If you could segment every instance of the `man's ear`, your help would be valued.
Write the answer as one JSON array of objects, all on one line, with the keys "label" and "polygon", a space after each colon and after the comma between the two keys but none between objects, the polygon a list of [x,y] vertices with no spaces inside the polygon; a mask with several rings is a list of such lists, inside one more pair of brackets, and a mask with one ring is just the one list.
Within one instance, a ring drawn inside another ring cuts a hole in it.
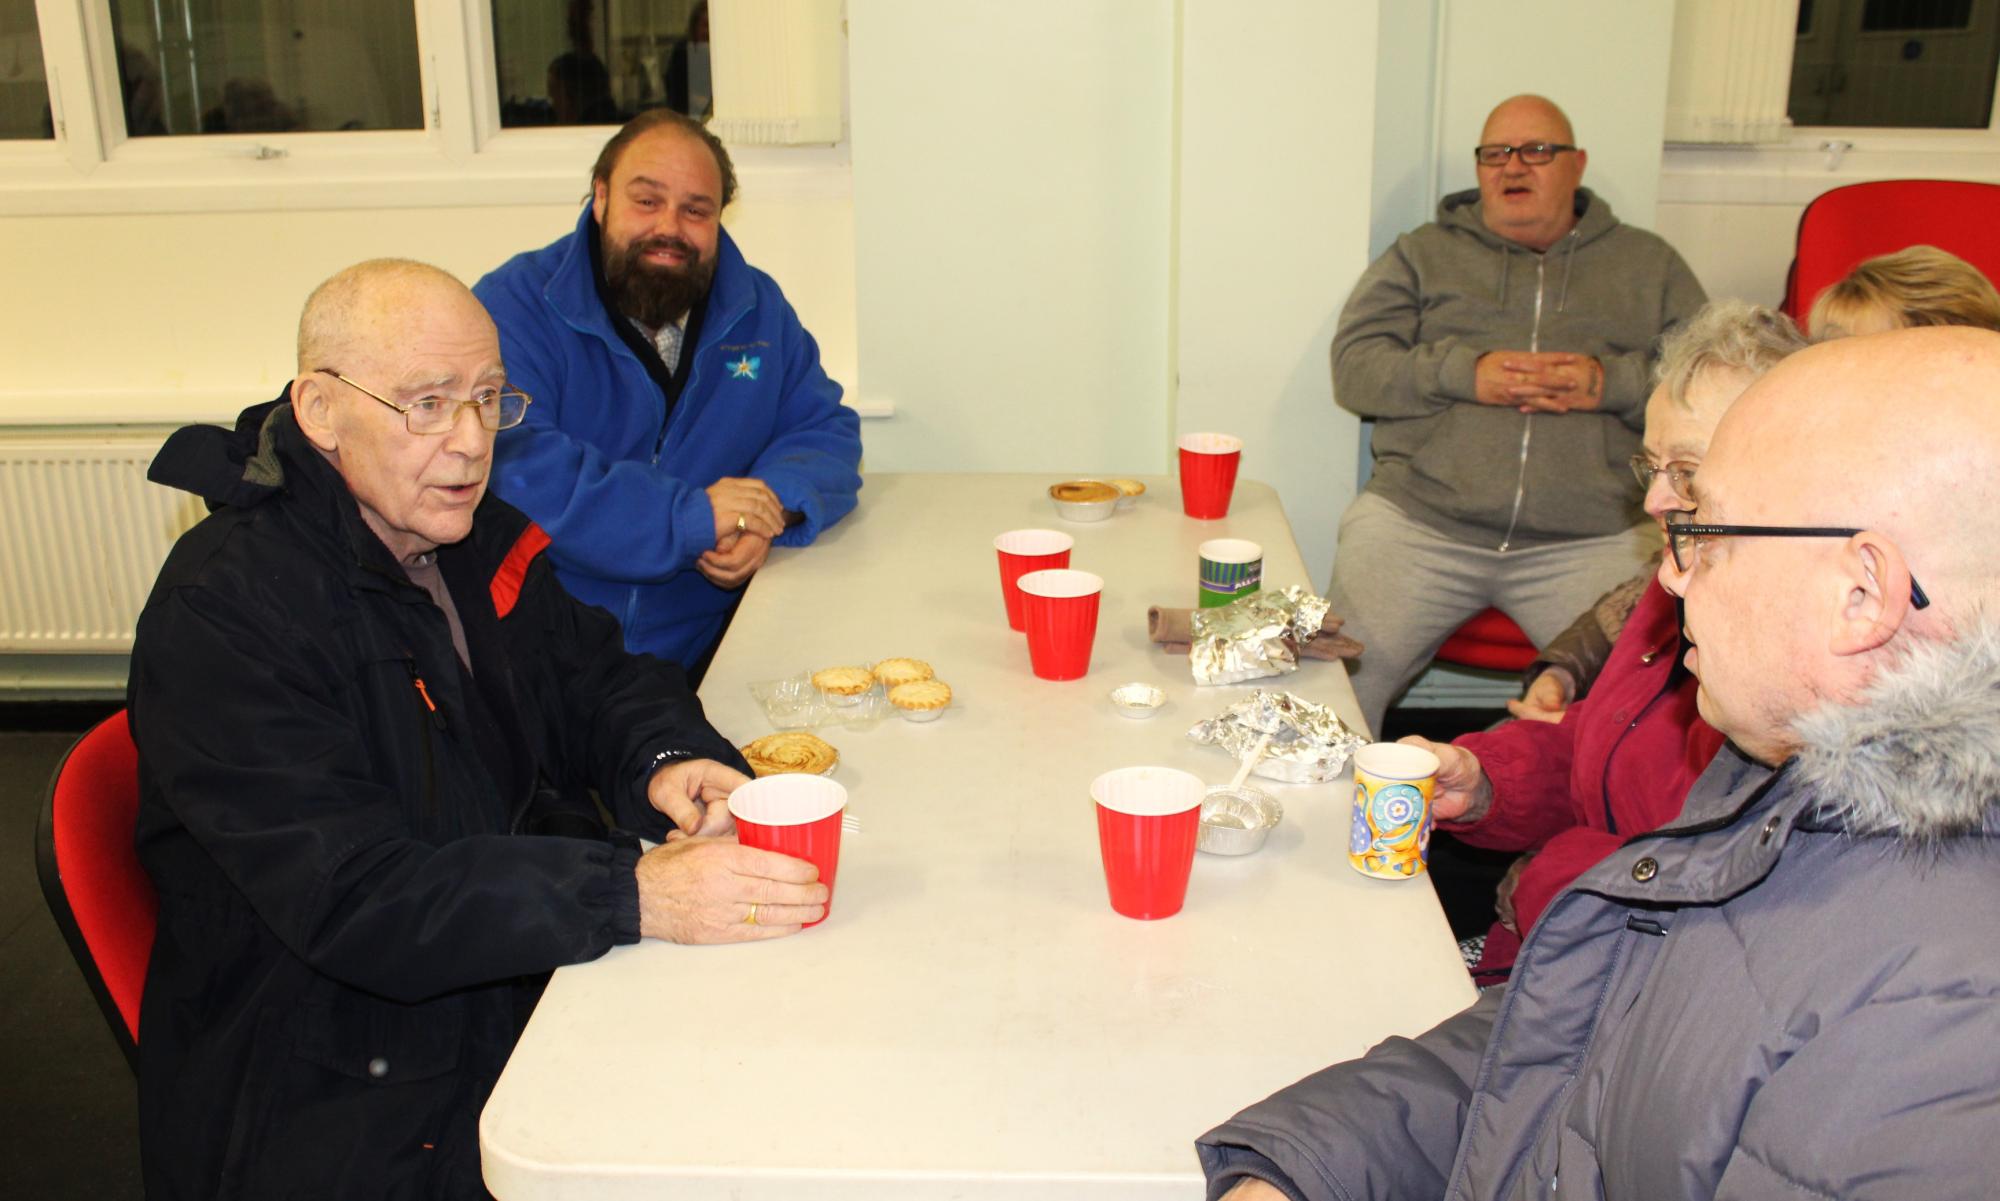
[{"label": "man's ear", "polygon": [[608,200],[608,184],[604,181],[594,179],[592,187],[592,209],[593,217],[597,224],[602,227]]},{"label": "man's ear", "polygon": [[1842,594],[1829,648],[1836,655],[1855,655],[1875,650],[1891,641],[1912,610],[1912,582],[1907,564],[1894,542],[1878,532],[1865,530],[1850,537],[1839,558],[1839,586]]},{"label": "man's ear", "polygon": [[1588,152],[1580,148],[1574,151],[1576,157],[1578,174],[1580,179],[1588,164]]},{"label": "man's ear", "polygon": [[338,450],[338,440],[333,421],[333,398],[326,378],[317,373],[308,373],[295,378],[290,388],[291,402],[297,424],[311,443],[324,453],[331,454]]}]

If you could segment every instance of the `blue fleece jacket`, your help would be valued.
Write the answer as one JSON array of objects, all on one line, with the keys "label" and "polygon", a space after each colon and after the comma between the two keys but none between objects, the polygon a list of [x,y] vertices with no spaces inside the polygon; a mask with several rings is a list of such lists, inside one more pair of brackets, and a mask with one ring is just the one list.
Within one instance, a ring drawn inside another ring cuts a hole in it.
[{"label": "blue fleece jacket", "polygon": [[817,346],[772,278],[748,265],[727,231],[721,233],[715,277],[684,389],[668,417],[662,391],[619,334],[597,290],[591,263],[591,209],[585,205],[574,231],[546,247],[518,255],[483,278],[473,290],[497,323],[509,380],[534,398],[523,425],[499,434],[492,488],[547,530],[558,576],[576,597],[609,610],[623,624],[627,648],[690,664],[719,637],[734,596],[696,571],[695,560],[715,544],[714,513],[704,489],[722,477],[760,478],[803,521],[781,534],[777,545],[804,545],[856,507],[861,451],[858,419],[820,365]]}]

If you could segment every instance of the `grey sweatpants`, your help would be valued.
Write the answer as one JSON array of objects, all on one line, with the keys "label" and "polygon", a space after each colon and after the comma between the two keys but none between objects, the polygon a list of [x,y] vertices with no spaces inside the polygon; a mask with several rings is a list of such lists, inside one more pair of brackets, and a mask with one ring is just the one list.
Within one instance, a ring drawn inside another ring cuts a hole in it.
[{"label": "grey sweatpants", "polygon": [[1363,492],[1342,516],[1328,597],[1334,614],[1346,619],[1342,631],[1364,643],[1363,655],[1348,665],[1360,709],[1372,733],[1379,733],[1385,710],[1423,670],[1447,637],[1468,618],[1491,605],[1508,614],[1538,647],[1553,639],[1608,589],[1634,575],[1659,547],[1659,533],[1649,524],[1611,535],[1504,552],[1458,542],[1416,521],[1380,496]]}]

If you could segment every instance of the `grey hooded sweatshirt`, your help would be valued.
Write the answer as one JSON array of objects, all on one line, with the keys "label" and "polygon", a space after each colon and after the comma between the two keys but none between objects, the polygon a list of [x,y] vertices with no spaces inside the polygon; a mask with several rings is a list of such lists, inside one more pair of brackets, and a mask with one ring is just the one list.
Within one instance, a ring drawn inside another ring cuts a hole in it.
[{"label": "grey hooded sweatshirt", "polygon": [[[1702,307],[1706,294],[1678,253],[1653,233],[1621,224],[1600,197],[1579,188],[1576,226],[1546,253],[1536,253],[1485,228],[1477,189],[1443,198],[1436,221],[1403,236],[1362,275],[1344,307],[1331,351],[1335,399],[1344,409],[1377,420],[1373,438],[1374,472],[1367,487],[1413,518],[1460,542],[1501,550],[1617,533],[1641,520],[1638,489],[1627,460],[1638,451],[1658,338]],[[1481,405],[1475,400],[1475,363],[1484,352],[1504,350],[1566,352],[1596,356],[1606,372],[1599,411],[1524,415],[1512,407]]]},{"label": "grey hooded sweatshirt", "polygon": [[1510,983],[1417,1039],[1395,1039],[1290,1086],[1200,1138],[1211,1199],[1246,1175],[1267,1179],[1295,1198],[1604,1199],[1635,1201],[1768,1198],[1909,1201],[1990,1197],[2000,1190],[2000,629],[1987,623],[1952,644],[1926,644],[1880,676],[1857,705],[1824,708],[1798,726],[1805,749],[1775,772],[1726,747],[1695,786],[1676,825],[1632,840],[1553,901],[1522,950]]}]

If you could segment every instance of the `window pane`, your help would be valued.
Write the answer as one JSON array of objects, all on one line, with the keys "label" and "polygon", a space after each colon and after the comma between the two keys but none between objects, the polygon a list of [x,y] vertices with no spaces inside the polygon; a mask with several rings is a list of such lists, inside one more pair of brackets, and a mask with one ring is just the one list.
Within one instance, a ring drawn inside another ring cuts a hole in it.
[{"label": "window pane", "polygon": [[128,133],[134,137],[183,134],[423,128],[413,0],[111,0],[116,57]]},{"label": "window pane", "polygon": [[1971,22],[1972,0],[1866,0],[1861,28],[1867,32],[1930,29],[1966,29]]},{"label": "window pane", "polygon": [[1797,125],[1927,128],[1987,128],[1994,98],[1996,62],[2000,62],[2000,5],[1959,0],[1820,0],[1801,4],[1788,112]]},{"label": "window pane", "polygon": [[511,0],[492,0],[494,39],[503,126],[618,124],[641,109],[667,105],[700,118],[712,108],[706,0],[572,0],[565,4],[524,4]]},{"label": "window pane", "polygon": [[53,137],[53,125],[34,0],[0,0],[0,139],[36,139]]}]

